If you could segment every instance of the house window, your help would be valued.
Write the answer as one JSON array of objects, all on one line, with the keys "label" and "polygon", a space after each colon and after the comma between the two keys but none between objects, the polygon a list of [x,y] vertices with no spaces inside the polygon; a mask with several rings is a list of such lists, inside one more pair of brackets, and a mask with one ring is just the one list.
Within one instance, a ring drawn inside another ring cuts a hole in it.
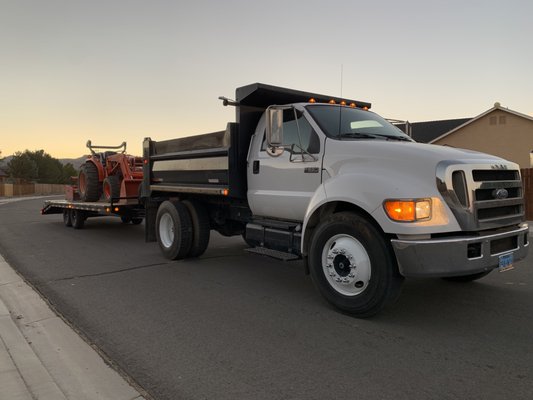
[{"label": "house window", "polygon": [[506,124],[506,116],[502,116],[504,115],[500,116],[499,117],[499,124]]},{"label": "house window", "polygon": [[489,124],[492,125],[496,125],[497,123],[497,117],[495,116],[491,116],[489,119]]}]

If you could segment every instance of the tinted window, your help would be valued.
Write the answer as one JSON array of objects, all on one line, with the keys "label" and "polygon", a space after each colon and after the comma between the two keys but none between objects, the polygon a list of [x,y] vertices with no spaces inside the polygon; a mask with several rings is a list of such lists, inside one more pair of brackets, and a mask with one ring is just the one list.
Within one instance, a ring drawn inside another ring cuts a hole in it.
[{"label": "tinted window", "polygon": [[407,140],[411,139],[400,130],[378,115],[371,112],[359,109],[339,106],[319,105],[306,106],[308,111],[328,137],[336,138],[344,134],[363,134],[405,138]]},{"label": "tinted window", "polygon": [[[300,148],[312,154],[316,154],[320,152],[320,144],[318,136],[302,113],[293,109],[288,109],[283,111],[283,147],[287,150],[291,150],[292,146],[295,145],[294,152],[301,153]],[[266,150],[266,142],[264,139],[263,143],[262,150]]]}]

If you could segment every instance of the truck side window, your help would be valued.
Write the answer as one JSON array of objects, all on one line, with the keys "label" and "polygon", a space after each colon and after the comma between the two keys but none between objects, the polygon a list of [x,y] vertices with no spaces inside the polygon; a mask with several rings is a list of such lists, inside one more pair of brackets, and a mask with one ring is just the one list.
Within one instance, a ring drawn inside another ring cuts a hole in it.
[{"label": "truck side window", "polygon": [[[283,136],[284,146],[287,151],[291,150],[293,143],[298,147],[293,148],[297,154],[301,153],[300,148],[311,154],[318,154],[320,151],[320,143],[318,135],[311,126],[301,111],[296,111],[296,117],[293,109],[284,110],[283,117]],[[261,151],[265,151],[267,146],[264,135]],[[299,128],[300,135],[298,135],[298,130]]]}]

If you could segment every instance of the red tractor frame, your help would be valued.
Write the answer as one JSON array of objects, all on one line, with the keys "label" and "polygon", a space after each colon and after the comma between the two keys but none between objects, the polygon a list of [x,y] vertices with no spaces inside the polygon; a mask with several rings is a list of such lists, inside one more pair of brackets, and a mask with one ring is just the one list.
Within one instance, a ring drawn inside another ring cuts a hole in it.
[{"label": "red tractor frame", "polygon": [[[89,139],[87,146],[91,152],[84,164],[80,168],[78,179],[78,184],[80,199],[86,202],[97,201],[102,197],[107,201],[124,200],[128,203],[128,199],[137,199],[138,195],[139,187],[142,182],[143,174],[143,163],[142,158],[126,154],[126,141],[118,146],[101,146],[93,145]],[[98,152],[94,150],[106,150]]]}]

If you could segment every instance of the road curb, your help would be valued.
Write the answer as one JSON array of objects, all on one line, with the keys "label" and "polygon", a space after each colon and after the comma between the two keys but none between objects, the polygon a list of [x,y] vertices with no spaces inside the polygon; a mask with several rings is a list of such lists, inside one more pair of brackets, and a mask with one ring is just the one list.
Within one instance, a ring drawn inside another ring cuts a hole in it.
[{"label": "road curb", "polygon": [[0,381],[3,393],[5,388],[10,388],[10,399],[30,399],[59,400],[63,399],[90,400],[112,399],[121,400],[141,400],[145,398],[126,381],[102,359],[100,355],[60,318],[54,313],[46,303],[9,265],[0,254],[0,373]]}]

